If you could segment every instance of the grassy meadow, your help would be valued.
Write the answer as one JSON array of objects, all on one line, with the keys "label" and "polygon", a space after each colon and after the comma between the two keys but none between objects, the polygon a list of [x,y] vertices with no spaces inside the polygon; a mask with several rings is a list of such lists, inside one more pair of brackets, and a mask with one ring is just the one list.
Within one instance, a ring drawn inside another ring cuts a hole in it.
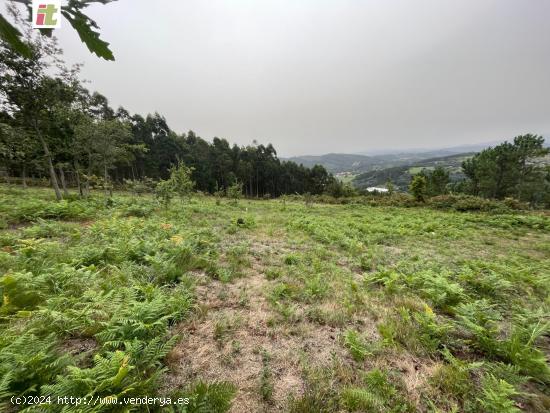
[{"label": "grassy meadow", "polygon": [[[117,193],[108,201],[100,192],[85,200],[75,198],[56,202],[50,190],[0,187],[0,411],[53,411],[305,412],[550,412],[550,326],[550,216],[540,211],[499,214],[441,211],[424,207],[415,208],[314,204],[277,200],[242,200],[197,196],[185,202],[174,201],[165,209],[151,197]],[[88,397],[181,396],[191,400],[184,406],[115,406],[107,404],[76,406],[55,404],[16,406],[9,401],[12,396],[50,396]]]}]

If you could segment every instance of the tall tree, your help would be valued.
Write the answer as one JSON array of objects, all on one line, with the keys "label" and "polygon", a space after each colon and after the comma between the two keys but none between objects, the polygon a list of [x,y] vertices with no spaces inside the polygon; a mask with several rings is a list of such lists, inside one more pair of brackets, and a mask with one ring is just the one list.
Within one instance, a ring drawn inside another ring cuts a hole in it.
[{"label": "tall tree", "polygon": [[0,42],[0,109],[13,117],[14,123],[24,128],[26,132],[32,134],[41,144],[48,167],[51,182],[57,199],[62,199],[54,167],[53,156],[50,145],[51,136],[47,136],[45,132],[51,125],[51,112],[59,96],[46,72],[49,66],[47,59],[55,56],[58,52],[55,42],[45,41],[38,37],[30,44],[31,52],[30,57],[24,57],[13,51],[5,42]]},{"label": "tall tree", "polygon": [[506,142],[493,148],[487,148],[462,164],[463,170],[468,179],[468,189],[472,194],[490,198],[501,199],[505,197],[515,197],[522,201],[537,202],[537,198],[542,198],[538,194],[546,190],[545,179],[546,174],[544,165],[541,159],[549,153],[549,149],[544,147],[544,137],[528,134],[515,137],[513,143]]}]

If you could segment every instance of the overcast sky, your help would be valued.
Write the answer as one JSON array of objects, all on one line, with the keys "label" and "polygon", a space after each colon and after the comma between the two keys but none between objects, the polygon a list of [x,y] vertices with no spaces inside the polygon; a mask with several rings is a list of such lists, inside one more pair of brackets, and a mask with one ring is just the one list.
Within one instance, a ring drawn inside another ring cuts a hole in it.
[{"label": "overcast sky", "polygon": [[207,140],[217,135],[244,146],[256,139],[262,143],[272,142],[281,156],[421,147],[440,147],[500,140],[525,132],[550,134],[550,0],[176,0],[120,0],[112,4],[92,6],[87,10],[101,27],[102,37],[110,42],[116,58],[116,62],[106,62],[89,54],[67,22],[56,32],[68,62],[84,62],[83,77],[91,81],[89,88],[106,95],[114,107],[121,105],[133,113],[145,114],[157,111],[166,117],[172,129],[180,133],[191,129]]}]

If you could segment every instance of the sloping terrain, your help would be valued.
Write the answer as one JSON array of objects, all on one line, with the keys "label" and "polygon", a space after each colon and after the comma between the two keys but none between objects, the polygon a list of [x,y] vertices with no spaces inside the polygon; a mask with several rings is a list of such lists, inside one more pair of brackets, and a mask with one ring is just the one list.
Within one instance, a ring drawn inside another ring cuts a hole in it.
[{"label": "sloping terrain", "polygon": [[465,154],[472,154],[489,146],[489,144],[481,144],[479,145],[466,145],[443,149],[407,151],[391,151],[379,153],[375,152],[362,154],[345,154],[333,153],[316,156],[312,155],[291,157],[286,159],[305,166],[311,167],[318,163],[323,166],[330,172],[336,174],[345,172],[354,174],[358,174],[370,171],[392,168],[400,166],[413,165],[423,162],[430,162],[435,159],[451,159],[457,156],[459,157]]},{"label": "sloping terrain", "polygon": [[[546,412],[550,406],[549,330],[550,258],[550,218],[543,214],[528,213],[499,215],[437,211],[426,208],[371,207],[362,205],[306,205],[297,202],[242,200],[237,203],[203,196],[162,208],[151,198],[117,194],[109,203],[99,194],[91,199],[54,202],[49,191],[5,189],[1,190],[0,289],[3,299],[0,309],[0,401],[7,412],[16,408],[8,402],[13,394],[118,397],[144,395],[187,396],[192,404],[173,411],[290,412],[457,412]],[[89,411],[113,411],[113,406],[96,405]],[[48,411],[61,411],[62,406],[52,405]],[[152,409],[141,405],[136,411]]]},{"label": "sloping terrain", "polygon": [[440,166],[449,171],[451,183],[465,178],[460,167],[463,161],[474,155],[472,152],[448,156],[426,159],[400,166],[377,170],[374,170],[355,176],[352,182],[355,187],[360,188],[365,188],[373,186],[384,186],[390,179],[400,190],[406,190],[410,182],[413,175],[418,173],[423,169],[432,170],[436,167]]}]

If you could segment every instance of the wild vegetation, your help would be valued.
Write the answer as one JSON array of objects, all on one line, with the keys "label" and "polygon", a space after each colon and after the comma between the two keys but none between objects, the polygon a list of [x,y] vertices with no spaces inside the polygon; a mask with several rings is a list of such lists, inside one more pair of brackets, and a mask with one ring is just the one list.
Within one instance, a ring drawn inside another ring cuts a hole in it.
[{"label": "wild vegetation", "polygon": [[[225,139],[204,140],[191,131],[183,135],[172,131],[162,115],[132,115],[123,108],[113,109],[103,95],[86,90],[79,78],[79,67],[67,68],[54,39],[32,35],[11,7],[17,28],[0,15],[0,160],[5,184],[0,187],[0,410],[10,412],[108,412],[112,411],[235,412],[544,412],[550,411],[550,216],[550,175],[542,136],[524,135],[465,159],[458,158],[462,182],[452,182],[457,174],[438,165],[401,165],[407,181],[393,183],[391,171],[385,175],[388,194],[364,194],[336,180],[323,166],[281,161],[272,145],[231,146]],[[82,9],[95,1],[69,1],[64,14],[92,52],[107,59],[114,57]],[[164,402],[142,403],[143,397],[156,397]],[[77,397],[81,405],[58,401]],[[343,159],[333,155],[334,169]],[[345,161],[364,162],[347,155]],[[185,403],[166,403],[183,398]]]},{"label": "wild vegetation", "polygon": [[[152,196],[115,192],[112,198],[94,190],[87,199],[71,196],[57,203],[49,189],[0,187],[0,295],[0,398],[3,411],[18,410],[9,402],[12,396],[124,397],[150,395],[190,397],[189,405],[169,407],[174,411],[270,411],[307,412],[365,411],[484,412],[549,411],[549,354],[550,218],[543,213],[496,210],[491,213],[359,203],[343,205],[317,204],[314,199],[257,200],[204,196],[185,192],[183,202],[164,202]],[[44,411],[82,411],[82,407],[51,405],[37,408]],[[89,406],[89,411],[112,411],[113,405]],[[133,411],[158,410],[159,406],[132,406]]]},{"label": "wild vegetation", "polygon": [[394,166],[390,164],[383,164],[376,168],[359,174],[354,177],[353,184],[358,188],[362,188],[383,186],[390,179],[396,187],[402,190],[407,190],[413,176],[424,171],[427,173],[439,167],[443,169],[449,174],[449,178],[448,182],[453,183],[465,180],[465,175],[462,170],[462,162],[475,154],[471,152],[434,157],[425,157],[425,159],[416,159],[410,160],[406,158],[400,161],[399,165]]},{"label": "wild vegetation", "polygon": [[125,108],[112,109],[104,95],[87,91],[79,77],[79,66],[66,67],[55,39],[44,36],[36,36],[27,28],[29,54],[23,56],[8,42],[0,40],[0,172],[8,181],[15,176],[23,186],[46,178],[54,190],[58,200],[67,195],[67,186],[77,186],[80,194],[84,197],[92,186],[110,190],[126,181],[153,182],[168,178],[172,166],[183,161],[192,171],[192,178],[198,190],[211,193],[225,191],[235,183],[242,184],[243,193],[249,196],[268,197],[298,193],[322,194],[328,187],[342,186],[320,165],[309,168],[287,161],[279,161],[274,146],[254,143],[245,147],[232,146],[225,139],[215,138],[211,143],[199,137],[192,131],[181,135],[171,130],[164,117],[157,113],[143,117],[139,114],[131,115]]}]

